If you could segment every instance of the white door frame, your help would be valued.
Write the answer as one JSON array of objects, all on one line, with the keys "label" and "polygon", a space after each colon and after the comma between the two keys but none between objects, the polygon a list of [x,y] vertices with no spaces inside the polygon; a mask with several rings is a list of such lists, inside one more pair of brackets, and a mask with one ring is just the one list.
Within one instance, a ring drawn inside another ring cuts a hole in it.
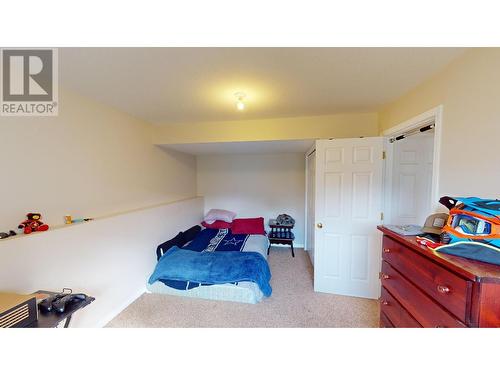
[{"label": "white door frame", "polygon": [[308,156],[313,152],[315,152],[316,148],[316,141],[314,141],[313,145],[309,148],[305,154],[305,215],[304,226],[305,224],[304,233],[304,251],[308,251],[309,244],[307,240],[308,236],[308,213],[309,209],[308,204],[308,177],[309,179],[308,173],[309,175],[308,168]]},{"label": "white door frame", "polygon": [[391,205],[392,181],[392,174],[394,157],[393,152],[393,144],[389,143],[389,138],[425,125],[431,121],[434,121],[434,143],[433,158],[432,175],[431,200],[429,203],[429,207],[432,212],[439,211],[441,207],[438,202],[439,198],[439,175],[442,127],[442,119],[443,105],[440,105],[427,111],[397,125],[382,132],[382,136],[385,138],[385,142],[386,159],[384,177],[384,222],[390,222],[392,213]]}]

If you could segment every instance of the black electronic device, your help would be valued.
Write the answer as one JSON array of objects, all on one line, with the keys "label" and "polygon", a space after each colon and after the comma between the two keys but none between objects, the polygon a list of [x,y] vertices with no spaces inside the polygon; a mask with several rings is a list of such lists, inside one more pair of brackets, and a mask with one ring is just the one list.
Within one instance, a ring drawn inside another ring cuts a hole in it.
[{"label": "black electronic device", "polygon": [[38,304],[41,311],[46,312],[51,312],[53,308],[52,304],[57,300],[69,294],[66,293],[58,293],[60,294],[55,294],[47,298]]},{"label": "black electronic device", "polygon": [[63,288],[63,289],[62,293],[52,294],[46,298],[38,304],[39,308],[42,312],[51,312],[53,308],[53,302],[63,297],[71,294],[72,290],[68,288]]},{"label": "black electronic device", "polygon": [[76,294],[68,294],[62,297],[57,299],[53,302],[52,303],[52,307],[55,312],[59,313],[63,313],[68,305],[77,302],[85,300],[87,297],[87,295],[80,293]]}]

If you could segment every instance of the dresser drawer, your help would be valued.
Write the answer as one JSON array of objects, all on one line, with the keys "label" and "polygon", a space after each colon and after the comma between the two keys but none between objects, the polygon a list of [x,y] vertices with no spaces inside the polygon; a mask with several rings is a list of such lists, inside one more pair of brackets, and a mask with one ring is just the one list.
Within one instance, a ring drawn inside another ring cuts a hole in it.
[{"label": "dresser drawer", "polygon": [[385,314],[381,312],[380,316],[379,327],[382,328],[394,328],[394,326],[390,321]]},{"label": "dresser drawer", "polygon": [[383,287],[387,289],[412,316],[424,327],[465,327],[465,325],[436,303],[424,293],[407,280],[398,272],[385,261],[383,260],[381,278]]},{"label": "dresser drawer", "polygon": [[438,302],[457,317],[465,323],[467,320],[467,301],[469,282],[410,249],[386,236],[384,236],[383,243],[383,251],[382,258]]},{"label": "dresser drawer", "polygon": [[382,287],[380,303],[381,314],[385,314],[396,327],[401,328],[420,328],[422,327],[399,303],[386,289]]}]

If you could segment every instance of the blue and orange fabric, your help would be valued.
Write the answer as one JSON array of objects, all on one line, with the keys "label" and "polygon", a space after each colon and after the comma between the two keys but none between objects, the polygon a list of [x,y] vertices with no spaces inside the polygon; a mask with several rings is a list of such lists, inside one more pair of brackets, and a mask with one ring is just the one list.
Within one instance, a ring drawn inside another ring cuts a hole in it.
[{"label": "blue and orange fabric", "polygon": [[441,241],[444,245],[437,248],[437,251],[494,264],[500,265],[500,200],[488,199],[484,199],[476,197],[441,197],[440,202],[447,207],[450,211],[448,220],[441,233]]}]

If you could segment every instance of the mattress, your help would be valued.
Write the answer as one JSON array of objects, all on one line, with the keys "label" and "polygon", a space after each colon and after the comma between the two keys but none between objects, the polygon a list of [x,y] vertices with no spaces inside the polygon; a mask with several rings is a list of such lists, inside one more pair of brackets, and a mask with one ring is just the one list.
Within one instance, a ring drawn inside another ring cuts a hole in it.
[{"label": "mattress", "polygon": [[[254,304],[259,302],[263,299],[263,294],[257,284],[253,282],[239,282],[236,284],[222,284],[202,286],[187,290],[180,290],[166,286],[163,282],[158,281],[147,285],[147,290],[152,293],[173,295],[178,296],[199,298],[212,300],[229,301]],[[267,260],[267,250],[270,243],[266,235],[250,235],[241,251],[251,251],[260,253]]]}]

